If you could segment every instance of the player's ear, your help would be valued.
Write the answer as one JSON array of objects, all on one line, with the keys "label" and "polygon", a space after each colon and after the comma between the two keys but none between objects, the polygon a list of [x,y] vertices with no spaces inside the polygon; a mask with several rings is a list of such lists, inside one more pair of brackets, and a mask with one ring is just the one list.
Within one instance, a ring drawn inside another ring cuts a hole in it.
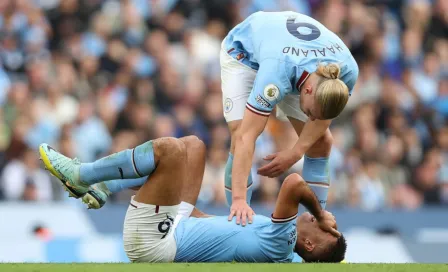
[{"label": "player's ear", "polygon": [[313,250],[315,247],[314,243],[312,243],[309,239],[305,239],[305,241],[304,245],[305,249],[309,252],[313,251]]},{"label": "player's ear", "polygon": [[309,83],[306,87],[305,85],[305,94],[312,94],[312,88],[310,84]]},{"label": "player's ear", "polygon": [[310,85],[306,86],[305,87],[305,94],[310,94],[314,91],[312,90]]}]

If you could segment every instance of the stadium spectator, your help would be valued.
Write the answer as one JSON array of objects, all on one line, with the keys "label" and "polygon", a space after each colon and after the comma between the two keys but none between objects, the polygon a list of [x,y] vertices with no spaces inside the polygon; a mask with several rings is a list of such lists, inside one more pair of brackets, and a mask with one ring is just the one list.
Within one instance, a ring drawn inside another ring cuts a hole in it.
[{"label": "stadium spectator", "polygon": [[2,174],[0,184],[3,189],[3,193],[6,200],[13,201],[17,201],[21,200],[26,201],[48,201],[52,199],[53,195],[51,182],[49,177],[44,170],[39,168],[39,163],[38,156],[34,150],[26,148],[18,158],[10,161],[5,167]]},{"label": "stadium spectator", "polygon": [[[448,204],[448,122],[448,2],[443,0],[425,1],[343,1],[297,0],[280,1],[186,0],[153,1],[137,0],[83,0],[21,1],[5,0],[0,2],[0,152],[1,190],[5,200],[38,200],[59,199],[60,192],[52,190],[49,177],[38,169],[31,151],[41,142],[49,142],[69,156],[75,156],[86,162],[153,138],[194,134],[203,139],[208,148],[208,160],[200,200],[205,204],[224,203],[222,180],[230,137],[223,119],[219,67],[220,42],[229,29],[255,11],[293,10],[314,16],[342,38],[358,61],[360,74],[355,90],[344,112],[332,124],[335,145],[330,156],[332,181],[328,204],[375,210],[391,207],[414,209],[424,204]],[[254,169],[261,165],[266,154],[292,147],[297,137],[290,125],[272,117],[266,131],[258,141],[254,161]],[[253,202],[272,203],[279,187],[278,180],[256,177]],[[302,162],[298,162],[288,172],[301,172]],[[129,197],[117,195],[114,199],[118,201]]]}]

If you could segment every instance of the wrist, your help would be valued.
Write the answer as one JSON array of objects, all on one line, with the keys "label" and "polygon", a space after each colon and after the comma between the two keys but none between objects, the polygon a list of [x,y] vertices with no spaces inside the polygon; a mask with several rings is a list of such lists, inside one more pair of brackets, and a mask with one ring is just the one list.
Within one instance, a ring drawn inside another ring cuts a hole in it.
[{"label": "wrist", "polygon": [[301,146],[299,146],[295,147],[292,151],[293,155],[292,156],[296,162],[300,160],[302,158],[306,151],[306,149]]},{"label": "wrist", "polygon": [[232,199],[233,202],[243,201],[246,202],[246,197],[244,196],[233,196]]},{"label": "wrist", "polygon": [[314,215],[317,221],[321,221],[324,217],[324,210],[319,210],[321,211],[317,212],[318,213]]}]

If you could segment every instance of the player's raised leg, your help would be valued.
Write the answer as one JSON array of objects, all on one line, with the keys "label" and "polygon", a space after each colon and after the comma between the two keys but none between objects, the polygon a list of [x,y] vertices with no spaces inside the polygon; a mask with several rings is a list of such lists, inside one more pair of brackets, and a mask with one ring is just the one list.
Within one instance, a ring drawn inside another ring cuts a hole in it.
[{"label": "player's raised leg", "polygon": [[173,231],[174,221],[179,211],[179,205],[181,201],[182,193],[187,176],[187,154],[185,142],[175,138],[163,138],[154,141],[153,146],[154,160],[157,166],[147,181],[138,191],[132,199],[125,218],[123,232],[124,249],[130,260],[134,262],[169,262],[173,261],[176,253],[176,244]]},{"label": "player's raised leg", "polygon": [[[182,202],[180,208],[186,214],[191,213],[191,211],[194,207],[201,187],[205,164],[205,154],[206,152],[204,143],[197,136],[187,136],[179,139],[186,145],[187,159],[187,166],[188,170],[182,193]],[[123,180],[123,179],[110,180],[92,185],[89,191],[83,196],[83,202],[87,204],[89,208],[97,209],[102,207],[110,195],[121,191],[127,189],[139,190],[142,185],[148,180],[148,175],[142,178],[130,179]]]},{"label": "player's raised leg", "polygon": [[184,143],[186,147],[187,159],[187,170],[185,179],[182,187],[181,200],[180,212],[186,215],[193,210],[198,198],[202,183],[204,173],[206,156],[206,148],[204,143],[198,137],[194,136],[188,136],[180,139]]},{"label": "player's raised leg", "polygon": [[187,156],[185,143],[179,139],[173,138],[161,138],[153,141],[153,148],[154,160],[157,166],[156,171],[149,177],[147,182],[143,184],[136,194],[134,200],[142,203],[163,206],[170,206],[180,204],[183,185],[187,175]]},{"label": "player's raised leg", "polygon": [[133,179],[148,176],[155,168],[157,163],[155,159],[153,147],[153,141],[149,141],[132,149],[127,149],[103,158],[91,163],[82,163],[76,159],[71,159],[59,153],[50,146],[46,144],[41,144],[39,148],[39,152],[46,169],[47,169],[62,182],[63,186],[68,190],[71,196],[78,198],[84,196],[89,190],[90,185],[104,181],[116,179]]}]

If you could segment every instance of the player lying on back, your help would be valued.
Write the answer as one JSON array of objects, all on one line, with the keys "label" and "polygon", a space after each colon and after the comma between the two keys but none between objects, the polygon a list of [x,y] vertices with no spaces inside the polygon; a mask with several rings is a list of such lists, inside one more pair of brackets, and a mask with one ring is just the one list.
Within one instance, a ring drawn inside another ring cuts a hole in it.
[{"label": "player lying on back", "polygon": [[[180,138],[163,138],[147,142],[133,149],[119,152],[91,163],[81,163],[77,160],[65,157],[46,144],[42,144],[39,148],[40,155],[47,170],[61,180],[62,184],[74,197],[83,198],[95,207],[96,196],[134,187],[141,186],[132,199],[125,218],[123,235],[125,252],[132,262],[291,262],[293,258],[293,252],[297,252],[306,262],[339,262],[343,260],[346,248],[345,238],[336,230],[336,221],[332,214],[322,210],[315,195],[304,180],[297,174],[289,175],[282,185],[272,218],[257,215],[253,224],[242,227],[228,220],[227,216],[206,217],[194,208],[201,182],[205,163],[205,147],[201,141],[195,137]],[[304,205],[311,213],[306,213],[297,218],[299,204]],[[95,188],[90,186],[97,183],[101,185]],[[142,184],[143,178],[148,180]]]},{"label": "player lying on back", "polygon": [[250,223],[253,212],[250,205],[252,179],[250,173],[256,139],[263,131],[271,112],[276,108],[278,116],[287,117],[294,128],[299,138],[294,147],[266,157],[268,164],[258,169],[258,174],[270,177],[278,177],[304,156],[303,176],[316,194],[323,208],[325,208],[330,180],[328,176],[328,163],[332,142],[332,137],[329,127],[332,119],[338,116],[346,105],[358,76],[358,66],[350,51],[340,38],[315,19],[302,14],[289,12],[257,12],[250,16],[231,30],[222,43],[220,58],[224,113],[231,135],[231,147],[225,173],[226,198],[231,207],[230,216],[237,216],[236,222],[245,224],[248,218]]}]

